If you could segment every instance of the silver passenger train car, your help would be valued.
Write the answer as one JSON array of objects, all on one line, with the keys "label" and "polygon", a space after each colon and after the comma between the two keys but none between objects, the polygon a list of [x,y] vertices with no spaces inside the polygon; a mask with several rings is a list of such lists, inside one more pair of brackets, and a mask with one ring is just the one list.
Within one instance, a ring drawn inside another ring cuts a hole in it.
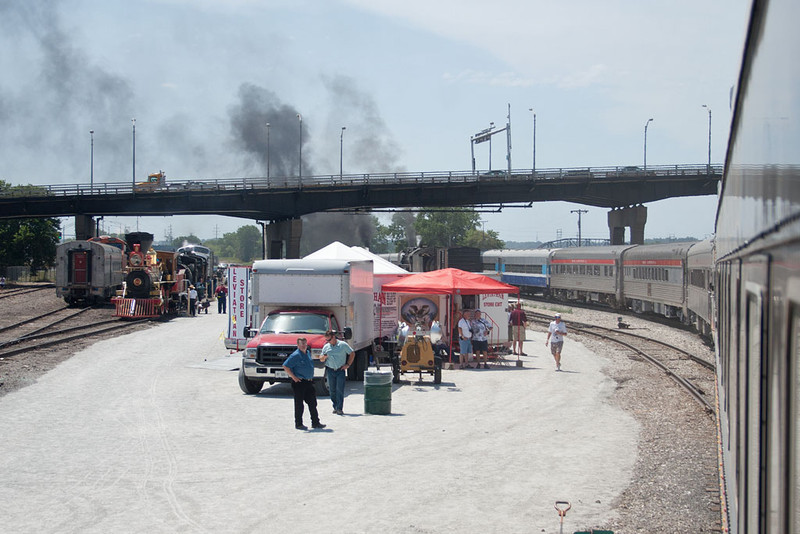
[{"label": "silver passenger train car", "polygon": [[124,256],[121,247],[93,240],[75,240],[58,245],[56,251],[56,294],[70,304],[82,302],[89,304],[110,300],[121,286],[124,278],[123,272]]},{"label": "silver passenger train car", "polygon": [[550,254],[550,293],[555,299],[599,303],[615,307],[624,302],[622,279],[622,263],[623,253],[632,247],[628,244],[619,246],[584,247],[557,249]]},{"label": "silver passenger train car", "polygon": [[800,534],[800,186],[800,68],[795,55],[800,49],[800,32],[796,29],[800,16],[800,4],[795,0],[755,0],[753,4],[735,102],[716,223],[717,368],[719,392],[721,438],[731,533]]},{"label": "silver passenger train car", "polygon": [[674,317],[682,320],[688,316],[685,283],[686,260],[689,249],[695,243],[672,243],[632,247],[625,252],[623,262],[623,275],[622,286],[627,307],[636,312],[650,312],[667,317]]}]

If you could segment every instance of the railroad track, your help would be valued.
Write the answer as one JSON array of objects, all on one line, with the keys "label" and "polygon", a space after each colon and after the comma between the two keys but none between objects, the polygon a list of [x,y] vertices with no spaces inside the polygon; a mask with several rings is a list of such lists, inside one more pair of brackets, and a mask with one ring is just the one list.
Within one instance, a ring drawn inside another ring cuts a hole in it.
[{"label": "railroad track", "polygon": [[[667,376],[689,392],[708,414],[714,414],[715,396],[715,364],[670,344],[620,329],[616,330],[588,324],[569,322],[569,332],[587,335],[615,343],[662,370]],[[547,326],[553,318],[549,315],[526,312],[529,322],[540,324]]]},{"label": "railroad track", "polygon": [[20,287],[10,288],[3,290],[0,294],[0,299],[8,298],[12,297],[26,294],[47,289],[52,289],[56,286],[52,284],[47,285],[34,287]]},{"label": "railroad track", "polygon": [[[9,332],[13,335],[0,342],[0,360],[9,357],[30,351],[59,345],[105,333],[111,331],[125,329],[142,321],[122,321],[117,318],[80,324],[58,329],[53,328],[59,324],[78,318],[82,314],[94,308],[88,307],[76,311],[65,306],[2,328],[0,332]],[[54,316],[61,316],[45,323],[45,320]],[[57,338],[49,341],[40,340],[53,337]],[[111,325],[103,328],[97,328],[104,325]]]}]

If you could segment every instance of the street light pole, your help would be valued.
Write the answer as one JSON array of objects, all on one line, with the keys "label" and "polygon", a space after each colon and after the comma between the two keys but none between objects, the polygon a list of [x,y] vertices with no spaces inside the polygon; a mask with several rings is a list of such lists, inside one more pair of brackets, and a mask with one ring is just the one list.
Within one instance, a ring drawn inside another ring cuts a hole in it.
[{"label": "street light pole", "polygon": [[[490,134],[489,139],[489,156],[488,167],[488,171],[491,172],[492,166],[491,168],[492,160],[492,138]],[[490,122],[490,130],[494,128],[494,122]]]},{"label": "street light pole", "polygon": [[347,128],[343,126],[342,128],[341,126],[340,141],[340,179],[342,178],[343,174],[343,136],[344,132]]},{"label": "street light pole", "polygon": [[650,118],[646,123],[644,129],[644,170],[646,174],[647,166],[646,150],[647,146],[647,131],[649,124],[649,123],[653,121],[653,118]]},{"label": "street light pole", "polygon": [[533,153],[532,160],[532,171],[535,172],[536,166],[536,114],[533,108],[529,108],[529,111],[533,113],[533,146],[532,155]]},{"label": "street light pole", "polygon": [[270,174],[270,123],[268,122],[266,123],[267,133],[267,179],[269,182]]},{"label": "street light pole", "polygon": [[132,182],[132,186],[135,191],[135,128],[136,118],[131,118],[132,126]]},{"label": "street light pole", "polygon": [[299,126],[300,130],[299,132],[300,136],[299,149],[299,178],[302,182],[302,116],[298,112],[297,117],[299,121]]},{"label": "street light pole", "polygon": [[712,124],[712,113],[711,108],[707,105],[703,103],[702,107],[707,109],[708,113],[708,159],[707,174],[710,174],[711,160],[711,146]]},{"label": "street light pole", "polygon": [[90,155],[90,191],[93,191],[93,136],[94,130],[89,130],[91,142]]}]

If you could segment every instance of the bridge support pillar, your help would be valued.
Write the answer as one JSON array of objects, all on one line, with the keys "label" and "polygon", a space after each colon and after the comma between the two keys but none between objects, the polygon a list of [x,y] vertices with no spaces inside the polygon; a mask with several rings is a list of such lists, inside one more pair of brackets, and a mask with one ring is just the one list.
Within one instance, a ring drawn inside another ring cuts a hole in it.
[{"label": "bridge support pillar", "polygon": [[95,225],[92,216],[84,215],[75,215],[75,220],[76,240],[86,240],[92,237],[95,237]]},{"label": "bridge support pillar", "polygon": [[630,228],[631,244],[644,244],[644,229],[647,218],[647,208],[642,205],[611,210],[608,214],[608,222],[610,234],[610,240],[612,245],[620,245],[624,244],[625,228]]},{"label": "bridge support pillar", "polygon": [[271,222],[266,228],[267,259],[296,259],[300,258],[300,239],[302,235],[302,220],[298,218],[284,221]]}]

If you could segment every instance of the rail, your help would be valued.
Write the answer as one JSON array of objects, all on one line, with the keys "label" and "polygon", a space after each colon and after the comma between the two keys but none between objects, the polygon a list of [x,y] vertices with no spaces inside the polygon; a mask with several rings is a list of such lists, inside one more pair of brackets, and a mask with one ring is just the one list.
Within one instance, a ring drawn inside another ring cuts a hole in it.
[{"label": "rail", "polygon": [[157,187],[129,182],[106,182],[91,184],[28,185],[0,191],[0,197],[19,197],[34,198],[39,197],[126,194],[143,194],[197,191],[209,191],[288,190],[394,184],[446,184],[476,182],[574,180],[663,178],[704,175],[718,179],[722,174],[723,164],[690,165],[648,166],[646,170],[636,166],[560,168],[532,170],[527,169],[507,171],[440,171],[306,176],[266,177],[246,177],[184,180],[172,180]]}]

